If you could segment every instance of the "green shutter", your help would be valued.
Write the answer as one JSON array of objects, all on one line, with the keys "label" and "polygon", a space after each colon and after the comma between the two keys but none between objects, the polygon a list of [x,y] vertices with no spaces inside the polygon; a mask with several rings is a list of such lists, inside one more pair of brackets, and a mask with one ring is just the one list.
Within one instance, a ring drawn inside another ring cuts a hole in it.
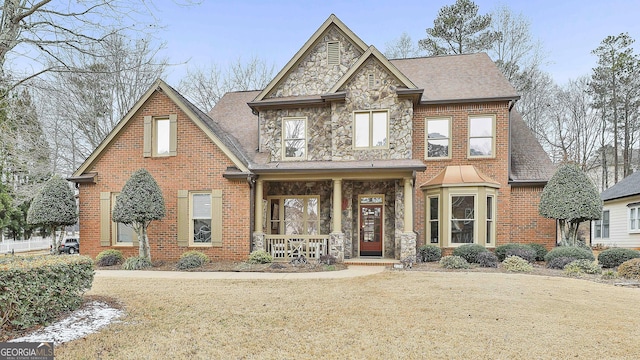
[{"label": "green shutter", "polygon": [[223,213],[222,198],[222,190],[212,190],[212,246],[222,246],[222,233],[223,235],[222,226]]},{"label": "green shutter", "polygon": [[170,151],[169,155],[172,156],[176,156],[177,154],[177,115],[175,114],[171,114],[173,115],[169,115],[170,125]]},{"label": "green shutter", "polygon": [[110,234],[111,226],[111,192],[100,192],[100,246],[111,246],[111,238]]},{"label": "green shutter", "polygon": [[186,190],[178,190],[177,203],[177,240],[178,246],[183,247],[189,247],[189,192]]},{"label": "green shutter", "polygon": [[143,138],[144,136],[143,149],[143,156],[146,157],[151,157],[152,155],[152,117],[150,116],[144,116],[144,133]]}]

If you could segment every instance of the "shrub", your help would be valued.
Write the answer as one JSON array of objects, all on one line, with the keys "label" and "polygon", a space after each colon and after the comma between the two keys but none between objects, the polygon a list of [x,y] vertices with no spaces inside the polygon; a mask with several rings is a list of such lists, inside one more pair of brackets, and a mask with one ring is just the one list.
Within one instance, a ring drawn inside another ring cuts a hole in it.
[{"label": "shrub", "polygon": [[113,249],[109,249],[101,252],[97,255],[96,260],[96,266],[110,266],[122,264],[124,260],[123,253],[119,250]]},{"label": "shrub", "polygon": [[131,257],[126,259],[121,267],[125,270],[141,270],[152,267],[152,264],[148,258],[144,257],[137,256],[135,257]]},{"label": "shrub", "polygon": [[621,248],[610,248],[601,252],[598,256],[598,263],[604,268],[614,268],[618,266],[626,261],[636,258],[640,258],[640,252],[636,250]]},{"label": "shrub", "polygon": [[461,246],[454,249],[453,254],[455,256],[459,256],[466,260],[469,263],[475,263],[477,262],[476,258],[478,254],[489,251],[485,247],[479,244],[465,244]]},{"label": "shrub", "polygon": [[512,248],[507,250],[506,255],[507,259],[510,256],[517,256],[528,261],[529,262],[534,262],[536,258],[536,251],[527,245],[524,246],[526,247],[518,248]]},{"label": "shrub", "polygon": [[0,304],[0,330],[8,326],[18,329],[24,329],[40,324],[45,324],[57,318],[61,313],[77,309],[83,302],[83,293],[90,289],[94,276],[93,261],[87,256],[59,257],[45,256],[29,257],[15,256],[13,260],[0,263]]},{"label": "shrub", "polygon": [[423,262],[433,262],[438,261],[442,258],[442,253],[441,248],[435,245],[423,245],[418,249],[420,260]]},{"label": "shrub", "polygon": [[561,247],[556,247],[547,253],[545,257],[545,261],[549,262],[558,257],[571,257],[576,260],[583,259],[592,260],[596,260],[591,250],[583,248],[572,246],[559,246]]},{"label": "shrub", "polygon": [[470,268],[470,266],[468,262],[463,258],[459,256],[445,256],[440,259],[439,263],[443,268],[452,269],[466,269]]},{"label": "shrub", "polygon": [[508,271],[515,272],[530,272],[533,270],[533,266],[526,260],[517,256],[509,256],[502,262],[502,266]]},{"label": "shrub", "polygon": [[209,261],[209,259],[204,253],[197,251],[189,251],[182,254],[179,260],[176,265],[177,269],[181,270],[185,270],[192,269],[200,267]]},{"label": "shrub", "polygon": [[568,264],[576,260],[578,260],[572,257],[556,257],[546,263],[546,267],[548,268],[555,269],[562,269]]},{"label": "shrub", "polygon": [[491,267],[496,268],[498,263],[498,259],[497,256],[492,252],[489,251],[478,254],[476,258],[477,263],[482,267]]},{"label": "shrub", "polygon": [[608,269],[604,271],[603,272],[601,276],[603,279],[614,279],[618,278],[618,276],[617,272],[611,269]]},{"label": "shrub", "polygon": [[568,264],[564,268],[564,272],[569,275],[593,274],[600,274],[602,271],[600,267],[594,261],[583,259],[575,260]]},{"label": "shrub", "polygon": [[514,249],[533,249],[528,245],[516,243],[510,243],[508,244],[500,245],[495,248],[495,253],[499,261],[501,261],[501,262],[505,260],[507,256],[507,251]]},{"label": "shrub", "polygon": [[618,266],[618,276],[626,278],[635,279],[640,279],[640,258],[636,258],[634,259],[628,260],[624,262]]},{"label": "shrub", "polygon": [[529,243],[531,244],[526,244],[530,247],[536,252],[536,256],[535,260],[538,261],[544,261],[544,258],[548,252],[548,251],[543,245],[536,243]]},{"label": "shrub", "polygon": [[256,250],[251,253],[247,262],[251,264],[265,264],[270,263],[274,260],[270,254],[263,250]]},{"label": "shrub", "polygon": [[319,264],[330,265],[332,265],[336,263],[337,261],[336,257],[330,254],[324,254],[326,255],[321,255],[319,259],[318,260]]}]

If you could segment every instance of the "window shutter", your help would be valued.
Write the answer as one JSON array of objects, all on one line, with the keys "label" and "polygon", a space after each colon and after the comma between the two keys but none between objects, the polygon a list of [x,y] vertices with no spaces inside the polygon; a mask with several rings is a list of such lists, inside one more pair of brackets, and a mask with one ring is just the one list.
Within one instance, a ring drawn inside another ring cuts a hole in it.
[{"label": "window shutter", "polygon": [[222,226],[223,213],[222,198],[222,190],[212,190],[212,246],[222,246],[222,233],[223,235]]},{"label": "window shutter", "polygon": [[178,190],[177,203],[177,242],[179,247],[189,247],[189,193],[187,190]]},{"label": "window shutter", "polygon": [[327,57],[328,65],[339,65],[340,61],[340,50],[339,45],[340,43],[336,41],[337,42],[328,42],[327,45]]},{"label": "window shutter", "polygon": [[143,157],[152,157],[152,116],[144,116],[144,133],[143,138],[144,136],[143,145]]},{"label": "window shutter", "polygon": [[100,192],[100,246],[110,246],[111,242],[110,232],[111,226],[111,192]]},{"label": "window shutter", "polygon": [[176,156],[177,154],[177,115],[175,114],[171,114],[173,115],[169,115],[170,125],[170,150],[169,155],[172,156]]}]

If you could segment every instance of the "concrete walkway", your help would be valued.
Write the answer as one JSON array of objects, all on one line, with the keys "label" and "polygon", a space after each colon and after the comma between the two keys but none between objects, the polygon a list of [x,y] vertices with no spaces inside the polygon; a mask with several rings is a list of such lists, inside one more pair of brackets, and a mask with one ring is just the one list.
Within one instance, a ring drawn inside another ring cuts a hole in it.
[{"label": "concrete walkway", "polygon": [[241,280],[261,280],[284,279],[331,279],[348,278],[372,275],[380,273],[385,270],[385,266],[349,266],[347,270],[316,272],[296,273],[244,272],[192,272],[170,271],[142,271],[120,270],[95,270],[95,278],[133,278],[166,279],[217,279],[222,280],[226,279]]}]

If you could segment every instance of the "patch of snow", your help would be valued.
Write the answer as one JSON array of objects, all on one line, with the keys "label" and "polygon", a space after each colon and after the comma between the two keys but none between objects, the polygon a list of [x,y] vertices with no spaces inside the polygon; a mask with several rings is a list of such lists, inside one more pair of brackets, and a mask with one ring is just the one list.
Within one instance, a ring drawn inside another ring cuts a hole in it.
[{"label": "patch of snow", "polygon": [[78,339],[95,332],[124,315],[123,311],[110,307],[107,303],[94,301],[78,310],[74,311],[67,317],[58,322],[38,330],[31,334],[23,337],[10,340],[10,342],[48,342],[52,341],[57,345]]}]

